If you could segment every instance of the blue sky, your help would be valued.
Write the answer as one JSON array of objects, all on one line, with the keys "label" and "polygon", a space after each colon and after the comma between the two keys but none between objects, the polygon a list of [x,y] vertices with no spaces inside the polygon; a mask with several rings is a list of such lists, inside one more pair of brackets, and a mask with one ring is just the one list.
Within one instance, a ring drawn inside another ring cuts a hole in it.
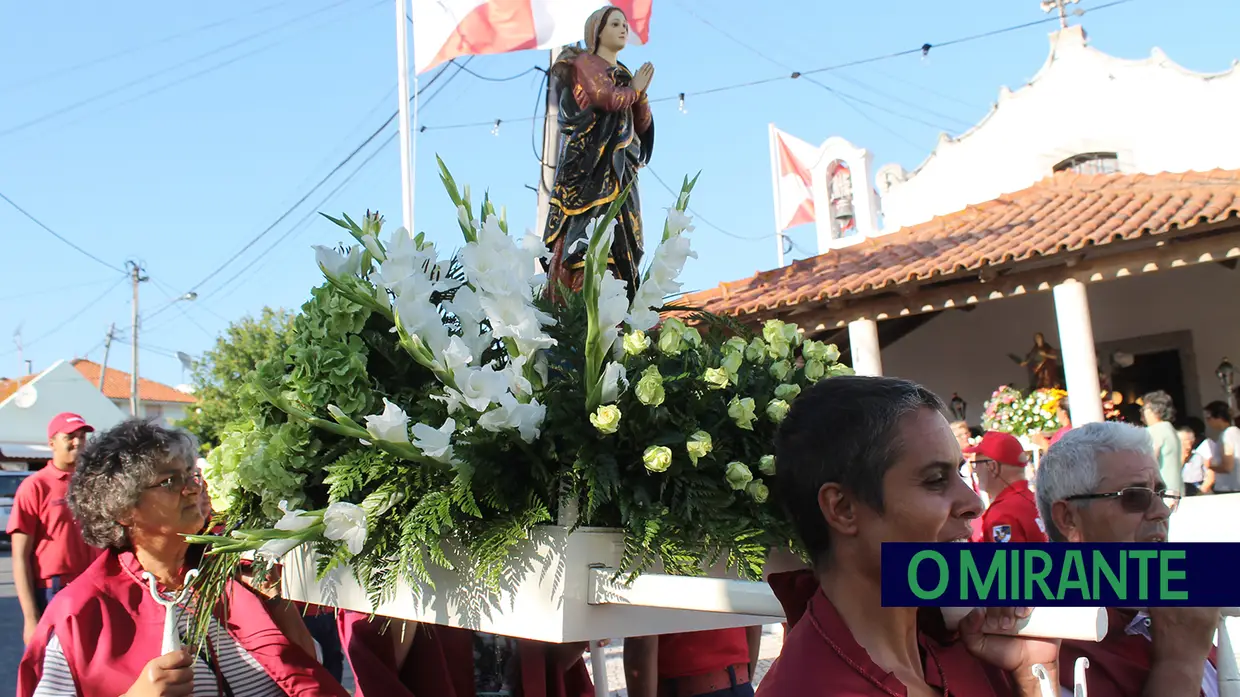
[{"label": "blue sky", "polygon": [[[308,212],[359,214],[373,208],[400,224],[398,147],[393,141],[332,197],[323,200],[375,147],[369,148],[244,254],[202,286],[194,286],[261,233],[388,117],[395,106],[394,9],[388,0],[332,0],[175,3],[136,0],[128,3],[77,3],[66,17],[63,3],[8,3],[0,14],[7,36],[0,49],[0,191],[66,238],[113,266],[140,258],[152,280],[141,288],[144,313],[193,288],[201,298],[174,305],[143,325],[142,375],[177,385],[184,379],[174,351],[200,354],[228,322],[268,306],[296,308],[319,280],[310,245],[340,242],[340,231]],[[1047,54],[1050,23],[913,55],[818,75],[824,85],[877,105],[854,108],[807,80],[786,80],[694,97],[691,93],[785,74],[933,44],[1045,18],[1036,0],[836,3],[789,0],[764,5],[738,0],[655,0],[651,44],[621,54],[627,64],[655,63],[654,98],[690,93],[682,114],[675,98],[655,105],[658,139],[651,169],[674,187],[683,175],[703,172],[693,203],[700,217],[693,241],[700,256],[684,272],[687,291],[750,275],[776,265],[767,130],[769,122],[814,144],[835,134],[875,151],[876,165],[897,161],[911,170],[929,153],[942,129],[957,134],[985,115],[1002,85],[1016,89],[1037,71]],[[424,106],[417,151],[416,226],[446,250],[460,245],[454,212],[436,176],[434,155],[442,155],[458,180],[506,205],[514,228],[534,225],[537,167],[530,139],[539,75],[492,83],[452,69],[426,95],[448,85]],[[24,373],[11,335],[19,328],[36,371],[63,357],[102,358],[102,341],[112,321],[128,336],[130,290],[119,273],[72,250],[0,200],[0,377]],[[1223,0],[1135,1],[1080,17],[1095,47],[1115,55],[1139,59],[1156,46],[1191,70],[1221,71],[1237,56],[1234,29],[1240,25],[1240,4]],[[546,62],[546,52],[477,57],[468,68],[487,77],[509,77]],[[648,172],[640,182],[648,226],[658,226],[672,198]],[[815,249],[813,227],[792,230],[796,259]],[[129,370],[128,345],[114,346],[110,365]],[[500,119],[502,126],[443,127]],[[1072,9],[1098,7],[1099,0],[1086,0]]]}]

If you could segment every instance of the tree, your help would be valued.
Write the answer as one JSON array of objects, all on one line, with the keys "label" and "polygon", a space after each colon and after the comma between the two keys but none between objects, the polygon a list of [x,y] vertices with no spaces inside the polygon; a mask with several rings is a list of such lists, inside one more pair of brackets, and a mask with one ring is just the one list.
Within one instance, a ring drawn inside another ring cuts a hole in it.
[{"label": "tree", "polygon": [[227,426],[247,418],[240,399],[248,374],[263,360],[283,353],[287,349],[294,313],[264,307],[259,319],[248,316],[230,325],[224,334],[217,339],[215,347],[207,352],[193,366],[193,384],[198,402],[188,415],[178,425],[194,434],[200,440],[204,453],[217,445]]}]

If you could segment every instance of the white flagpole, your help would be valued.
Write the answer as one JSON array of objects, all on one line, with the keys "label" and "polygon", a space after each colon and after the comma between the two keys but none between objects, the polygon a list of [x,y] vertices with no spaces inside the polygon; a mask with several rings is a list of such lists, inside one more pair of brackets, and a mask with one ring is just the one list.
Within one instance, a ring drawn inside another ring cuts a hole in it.
[{"label": "white flagpole", "polygon": [[399,136],[401,152],[402,216],[402,224],[410,233],[414,235],[413,200],[413,190],[414,180],[412,156],[409,74],[408,37],[408,0],[396,0],[398,83],[398,100]]},{"label": "white flagpole", "polygon": [[772,174],[772,185],[775,225],[775,239],[777,246],[777,252],[778,268],[785,265],[783,232],[781,228],[780,211],[780,175],[776,129],[773,123],[769,123],[769,140]]}]

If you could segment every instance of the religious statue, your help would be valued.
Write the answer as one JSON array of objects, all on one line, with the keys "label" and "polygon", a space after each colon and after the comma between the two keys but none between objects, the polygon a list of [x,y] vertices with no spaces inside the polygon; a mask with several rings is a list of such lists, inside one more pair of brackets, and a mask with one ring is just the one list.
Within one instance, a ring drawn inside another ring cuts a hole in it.
[{"label": "religious statue", "polygon": [[638,170],[650,160],[654,141],[653,118],[646,93],[655,70],[648,62],[634,73],[617,60],[619,52],[625,47],[629,30],[627,19],[619,8],[608,6],[593,13],[585,24],[584,49],[569,47],[561,53],[550,71],[558,84],[559,123],[563,135],[543,240],[550,250],[548,293],[557,298],[560,284],[577,293],[583,286],[583,269],[589,223],[601,217],[627,186],[630,190],[619,213],[608,265],[617,277],[627,282],[630,300],[636,292],[638,267],[643,253],[642,220],[636,182]]},{"label": "religious statue", "polygon": [[1046,341],[1044,335],[1039,332],[1034,335],[1034,346],[1023,359],[1015,354],[1009,354],[1010,358],[1019,365],[1028,369],[1030,384],[1030,390],[1045,389],[1062,389],[1064,385],[1063,377],[1060,365],[1060,353]]}]

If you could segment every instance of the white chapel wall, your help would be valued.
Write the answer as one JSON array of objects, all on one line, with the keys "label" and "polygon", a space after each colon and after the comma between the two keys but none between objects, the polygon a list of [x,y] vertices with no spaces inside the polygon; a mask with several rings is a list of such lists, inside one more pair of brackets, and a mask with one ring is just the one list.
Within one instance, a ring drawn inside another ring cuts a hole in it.
[{"label": "white chapel wall", "polygon": [[891,231],[1027,188],[1051,174],[1054,165],[1074,155],[1093,152],[1116,152],[1121,173],[1181,172],[1189,170],[1240,169],[1240,137],[1237,133],[1236,114],[1240,113],[1240,69],[1214,75],[1196,73],[1180,67],[1156,48],[1147,59],[1130,60],[1113,57],[1087,46],[1079,26],[1051,36],[1052,57],[1029,84],[1013,92],[1004,88],[992,113],[969,132],[956,139],[944,138],[917,171],[906,174],[897,164],[880,167],[875,179],[881,198],[884,231]]},{"label": "white chapel wall", "polygon": [[[1001,384],[1012,383],[1024,389],[1028,380],[1025,371],[1006,356],[1008,352],[1022,356],[1033,346],[1033,333],[1042,331],[1050,343],[1059,348],[1060,344],[1051,292],[1041,292],[980,303],[973,312],[950,310],[882,350],[884,374],[917,380],[948,400],[954,391],[967,401],[969,422],[978,424],[985,399]],[[1235,309],[1240,296],[1240,270],[1232,271],[1215,264],[1204,264],[1087,285],[1096,344],[1181,331],[1191,331],[1197,375],[1185,375],[1186,384],[1195,380],[1199,401],[1206,402],[1222,397],[1213,371],[1225,355],[1235,363],[1240,362],[1240,316]],[[1199,415],[1202,404],[1176,405],[1186,413]]]}]

